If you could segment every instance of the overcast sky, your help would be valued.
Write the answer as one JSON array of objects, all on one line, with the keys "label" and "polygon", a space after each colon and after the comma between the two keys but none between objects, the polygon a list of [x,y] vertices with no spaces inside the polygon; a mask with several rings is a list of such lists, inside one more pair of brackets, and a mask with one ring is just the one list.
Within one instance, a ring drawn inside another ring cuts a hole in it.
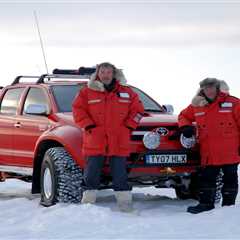
[{"label": "overcast sky", "polygon": [[44,43],[49,70],[56,68],[77,68],[81,66],[92,66],[103,61],[110,61],[118,67],[123,69],[129,83],[142,89],[161,103],[173,104],[177,112],[188,104],[198,88],[198,82],[206,77],[216,77],[225,80],[229,83],[232,95],[240,96],[240,1],[212,1],[198,0],[186,1],[103,1],[0,1],[0,47],[1,85],[6,85],[11,83],[16,75],[29,74],[41,74],[46,72],[43,60],[36,27],[34,20],[33,11],[37,11],[42,36]]}]

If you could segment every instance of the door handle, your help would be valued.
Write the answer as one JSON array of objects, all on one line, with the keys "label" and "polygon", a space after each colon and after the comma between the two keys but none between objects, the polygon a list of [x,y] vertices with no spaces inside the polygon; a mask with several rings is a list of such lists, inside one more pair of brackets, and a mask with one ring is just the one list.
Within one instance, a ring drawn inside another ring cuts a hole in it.
[{"label": "door handle", "polygon": [[19,128],[21,127],[21,123],[19,122],[18,122],[14,124],[14,127]]}]

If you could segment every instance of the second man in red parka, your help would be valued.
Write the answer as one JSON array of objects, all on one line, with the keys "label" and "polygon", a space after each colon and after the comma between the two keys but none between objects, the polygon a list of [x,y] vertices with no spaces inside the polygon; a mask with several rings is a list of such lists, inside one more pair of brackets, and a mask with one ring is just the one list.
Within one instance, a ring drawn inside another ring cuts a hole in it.
[{"label": "second man in red parka", "polygon": [[229,95],[228,91],[228,87],[225,82],[214,78],[207,78],[200,82],[200,89],[198,93],[193,99],[192,103],[179,114],[179,125],[184,136],[189,137],[194,134],[194,129],[191,123],[195,122],[199,139],[201,157],[201,161],[203,168],[200,176],[200,183],[199,204],[188,208],[188,212],[196,214],[201,212],[210,210],[214,208],[214,202],[216,187],[216,178],[221,168],[223,172],[222,206],[226,206],[235,204],[235,200],[238,192],[238,176],[237,174],[238,164],[240,160],[240,100],[237,98]]},{"label": "second man in red parka", "polygon": [[130,211],[132,207],[132,197],[129,186],[127,182],[126,158],[129,154],[130,148],[130,132],[137,127],[144,111],[144,108],[137,95],[130,87],[126,86],[124,76],[120,70],[110,63],[102,63],[97,66],[95,74],[92,75],[87,87],[81,90],[79,94],[76,98],[73,104],[73,114],[75,121],[83,130],[83,151],[88,160],[84,172],[85,191],[83,193],[82,203],[94,203],[96,200],[96,190],[99,188],[101,171],[106,157],[109,157],[111,172],[113,179],[113,186],[119,208],[123,211]]}]

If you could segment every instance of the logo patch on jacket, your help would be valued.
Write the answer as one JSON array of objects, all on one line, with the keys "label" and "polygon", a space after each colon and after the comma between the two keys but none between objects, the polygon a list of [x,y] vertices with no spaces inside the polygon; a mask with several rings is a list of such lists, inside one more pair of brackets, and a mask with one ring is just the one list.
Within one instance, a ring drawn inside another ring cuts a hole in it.
[{"label": "logo patch on jacket", "polygon": [[129,93],[125,92],[119,92],[119,97],[127,99],[131,98],[130,97]]},{"label": "logo patch on jacket", "polygon": [[219,112],[232,112],[233,103],[229,102],[222,102],[224,103],[220,103],[220,107]]},{"label": "logo patch on jacket", "polygon": [[141,113],[137,113],[134,118],[133,120],[138,123],[139,123],[141,119],[143,116]]},{"label": "logo patch on jacket", "polygon": [[223,108],[232,108],[233,107],[233,103],[231,102],[224,102],[220,104],[220,107]]}]

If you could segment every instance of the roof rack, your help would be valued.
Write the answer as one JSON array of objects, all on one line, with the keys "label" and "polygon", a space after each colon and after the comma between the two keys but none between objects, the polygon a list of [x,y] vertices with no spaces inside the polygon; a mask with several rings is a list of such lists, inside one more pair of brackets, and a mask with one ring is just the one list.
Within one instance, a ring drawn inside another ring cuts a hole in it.
[{"label": "roof rack", "polygon": [[54,69],[52,74],[44,74],[40,76],[28,76],[20,75],[22,76],[17,76],[11,85],[13,85],[18,84],[21,78],[36,78],[38,79],[36,83],[38,84],[43,83],[46,78],[50,81],[50,79],[54,78],[61,79],[89,79],[92,74],[96,71],[96,68],[94,67],[81,67],[78,69],[74,69],[76,70],[70,69]]},{"label": "roof rack", "polygon": [[19,75],[21,76],[17,76],[14,80],[11,85],[13,85],[18,84],[21,78],[29,78],[27,79],[31,78],[35,78],[39,79],[39,76],[29,76]]}]

